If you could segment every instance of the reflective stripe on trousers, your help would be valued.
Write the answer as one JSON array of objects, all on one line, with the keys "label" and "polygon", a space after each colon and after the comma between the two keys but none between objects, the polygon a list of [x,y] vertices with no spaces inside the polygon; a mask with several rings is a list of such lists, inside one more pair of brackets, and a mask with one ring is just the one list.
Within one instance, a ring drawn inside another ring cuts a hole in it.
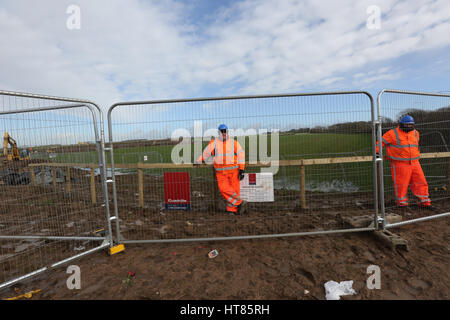
[{"label": "reflective stripe on trousers", "polygon": [[238,169],[222,171],[217,171],[216,174],[219,190],[224,198],[227,202],[227,211],[233,212],[237,212],[238,206],[242,203],[242,199],[240,197],[240,182],[238,176]]},{"label": "reflective stripe on trousers", "polygon": [[391,169],[394,189],[397,205],[408,205],[408,198],[407,193],[409,187],[414,195],[418,198],[419,203],[426,204],[431,204],[428,193],[428,185],[422,169],[418,161],[409,162],[393,161],[391,163]]}]

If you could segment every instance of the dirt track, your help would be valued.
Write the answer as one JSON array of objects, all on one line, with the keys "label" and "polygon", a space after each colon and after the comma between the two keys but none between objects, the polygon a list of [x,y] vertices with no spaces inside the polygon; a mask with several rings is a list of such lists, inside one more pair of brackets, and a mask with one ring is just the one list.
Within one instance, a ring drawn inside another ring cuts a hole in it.
[{"label": "dirt track", "polygon": [[[391,230],[410,242],[410,251],[391,251],[369,233],[361,233],[266,239],[156,244],[126,245],[126,251],[110,257],[103,250],[71,263],[81,267],[81,290],[68,290],[66,266],[52,270],[25,282],[0,291],[0,299],[17,296],[32,290],[43,289],[31,299],[162,299],[166,300],[193,299],[325,299],[324,283],[331,280],[338,281],[353,280],[357,294],[342,299],[450,299],[449,218],[443,218]],[[278,198],[290,200],[276,205],[278,218],[271,220],[275,208],[254,206],[247,215],[225,218],[221,210],[211,213],[206,207],[195,212],[173,212],[161,215],[159,203],[162,196],[146,190],[146,208],[138,208],[135,187],[130,178],[120,177],[124,180],[118,195],[126,205],[120,207],[124,236],[150,239],[229,235],[263,234],[280,232],[311,231],[315,229],[342,227],[341,215],[358,216],[372,211],[369,201],[361,205],[356,195],[336,198],[310,195],[307,201],[314,210],[298,211],[295,194],[278,195]],[[73,187],[77,191],[69,196],[62,191],[50,192],[53,187],[18,186],[7,196],[15,198],[19,190],[23,200],[27,198],[26,217],[39,219],[39,223],[23,225],[31,232],[59,230],[61,235],[81,235],[102,225],[104,218],[104,210],[91,204],[87,178],[81,173]],[[381,290],[366,289],[368,265],[378,265],[381,270]],[[12,222],[11,212],[19,213],[14,203],[4,202],[1,208],[3,216]],[[404,219],[418,218],[431,213],[414,209],[403,215]],[[63,254],[73,255],[74,243],[56,249]],[[173,228],[163,235],[152,230],[171,223]],[[450,208],[449,200],[441,200],[441,212],[448,212]],[[207,223],[208,229],[195,234],[200,222]],[[206,254],[216,248],[220,254],[211,260]],[[131,283],[125,284],[128,271],[136,273]],[[8,249],[2,246],[2,253],[14,252],[14,246]],[[193,223],[193,230],[184,227],[187,220]],[[5,224],[2,231],[16,233]],[[156,187],[157,180],[145,185]],[[211,192],[207,186],[198,192]],[[389,207],[387,211],[396,211]],[[46,197],[39,197],[38,192]]]},{"label": "dirt track", "polygon": [[[0,293],[1,298],[11,297],[27,291],[42,289],[40,293],[34,295],[32,299],[237,299],[325,299],[324,283],[330,280],[338,281],[353,280],[357,294],[342,299],[450,299],[450,277],[448,273],[450,258],[448,248],[450,219],[444,219],[425,222],[419,225],[408,225],[392,231],[409,241],[410,251],[393,251],[384,246],[370,234],[362,233],[260,240],[167,244],[127,245],[125,252],[112,256],[99,252],[75,262],[82,270],[81,290],[69,290],[66,286],[66,267],[58,268],[40,276],[25,284],[16,286]],[[381,268],[381,290],[366,289],[367,267],[374,264]],[[125,284],[128,270],[135,273],[132,284]],[[211,249],[217,249],[220,254],[215,258],[211,259],[206,256]]]}]

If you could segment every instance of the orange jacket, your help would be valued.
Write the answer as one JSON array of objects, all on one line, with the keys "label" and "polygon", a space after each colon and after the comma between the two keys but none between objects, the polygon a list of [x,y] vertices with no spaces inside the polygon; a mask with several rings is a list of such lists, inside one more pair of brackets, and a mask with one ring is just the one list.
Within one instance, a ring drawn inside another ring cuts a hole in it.
[{"label": "orange jacket", "polygon": [[224,142],[221,136],[211,140],[208,145],[204,150],[202,155],[198,158],[197,162],[208,161],[212,157],[214,157],[213,165],[216,171],[220,171],[236,169],[245,170],[245,153],[238,141],[232,138],[228,138]]},{"label": "orange jacket", "polygon": [[[403,131],[398,127],[386,132],[382,137],[382,147],[386,146],[387,154],[387,158],[392,160],[405,161],[411,161],[420,159],[419,144],[419,134],[417,130],[413,130],[407,133]],[[379,151],[379,143],[377,140],[376,150],[377,154]]]}]

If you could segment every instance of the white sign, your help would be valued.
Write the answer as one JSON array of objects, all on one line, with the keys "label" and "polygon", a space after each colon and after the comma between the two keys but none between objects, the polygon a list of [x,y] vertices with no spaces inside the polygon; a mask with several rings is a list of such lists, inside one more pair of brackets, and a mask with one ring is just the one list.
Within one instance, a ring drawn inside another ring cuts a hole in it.
[{"label": "white sign", "polygon": [[148,161],[146,160],[148,159],[146,155],[144,155],[144,161]]},{"label": "white sign", "polygon": [[240,181],[240,197],[244,200],[248,202],[274,202],[274,194],[273,173],[249,173],[245,175],[244,179]]}]

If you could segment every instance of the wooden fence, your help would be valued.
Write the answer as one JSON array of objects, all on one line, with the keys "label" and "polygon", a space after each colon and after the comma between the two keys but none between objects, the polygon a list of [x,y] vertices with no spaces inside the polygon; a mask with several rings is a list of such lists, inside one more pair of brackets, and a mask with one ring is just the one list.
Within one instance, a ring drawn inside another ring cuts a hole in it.
[{"label": "wooden fence", "polygon": [[[268,167],[276,165],[280,166],[294,166],[299,167],[300,201],[301,208],[306,208],[306,180],[305,167],[312,165],[343,164],[343,163],[372,162],[373,156],[356,156],[354,157],[342,157],[330,158],[308,159],[286,160],[273,161],[268,164],[256,163],[258,164],[246,164],[247,167]],[[45,167],[62,167],[66,168],[66,189],[68,193],[71,189],[70,168],[90,168],[90,188],[92,201],[93,205],[97,203],[96,197],[95,180],[95,169],[99,167],[98,164],[92,163],[39,163],[37,164],[29,164],[33,185],[37,185],[33,167],[42,167],[45,173]],[[138,173],[139,199],[139,206],[144,207],[144,177],[143,169],[173,169],[194,168],[193,164],[150,163],[139,163],[133,164],[115,164],[115,168],[120,169],[137,169]],[[440,158],[450,158],[450,152],[440,152],[438,153],[427,153],[421,154],[421,159]],[[447,163],[447,187],[450,191],[450,160]],[[56,170],[53,170],[53,185],[56,189]],[[210,165],[202,164],[195,167],[207,167]],[[107,167],[109,168],[112,166],[108,164]]]}]

